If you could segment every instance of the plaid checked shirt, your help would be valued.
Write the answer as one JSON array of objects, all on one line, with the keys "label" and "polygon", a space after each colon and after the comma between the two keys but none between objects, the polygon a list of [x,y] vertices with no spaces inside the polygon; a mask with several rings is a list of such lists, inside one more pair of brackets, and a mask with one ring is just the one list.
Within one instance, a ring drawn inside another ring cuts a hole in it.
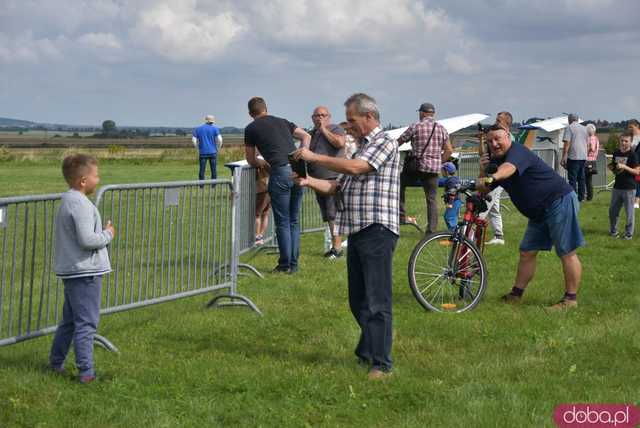
[{"label": "plaid checked shirt", "polygon": [[389,137],[378,127],[363,139],[359,148],[354,154],[353,159],[359,159],[367,162],[375,169],[368,173],[360,175],[341,175],[338,179],[338,187],[343,196],[344,210],[337,212],[336,221],[339,234],[346,235],[353,234],[375,223],[381,224],[399,236],[399,190],[400,186],[399,173],[399,155],[397,142]]},{"label": "plaid checked shirt", "polygon": [[[418,169],[423,172],[440,173],[443,145],[447,142],[449,137],[446,129],[431,118],[426,118],[409,127],[397,140],[399,145],[411,141],[413,153],[418,157]],[[435,123],[435,127],[429,146],[424,150],[431,133]]]}]

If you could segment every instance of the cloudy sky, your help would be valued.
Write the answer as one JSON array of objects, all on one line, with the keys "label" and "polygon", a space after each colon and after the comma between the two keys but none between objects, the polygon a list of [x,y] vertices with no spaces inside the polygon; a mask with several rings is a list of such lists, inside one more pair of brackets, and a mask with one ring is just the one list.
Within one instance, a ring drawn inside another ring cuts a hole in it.
[{"label": "cloudy sky", "polygon": [[270,112],[308,127],[313,106],[327,104],[337,121],[344,119],[342,103],[350,93],[365,91],[379,100],[383,123],[405,124],[415,119],[417,106],[426,100],[435,104],[440,117],[476,112],[491,113],[507,108],[518,120],[533,116],[546,116],[575,111],[584,117],[616,120],[640,116],[640,0],[270,0],[0,0],[0,116],[46,122],[96,125],[109,118],[121,125],[193,126],[208,112],[216,115],[221,126],[246,126],[246,100],[255,95],[266,97]]}]

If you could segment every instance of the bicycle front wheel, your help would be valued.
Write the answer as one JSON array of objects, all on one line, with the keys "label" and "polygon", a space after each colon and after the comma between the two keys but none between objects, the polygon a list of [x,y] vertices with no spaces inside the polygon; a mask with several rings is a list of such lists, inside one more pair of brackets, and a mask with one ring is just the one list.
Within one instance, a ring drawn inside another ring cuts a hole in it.
[{"label": "bicycle front wheel", "polygon": [[454,232],[438,232],[427,236],[420,241],[414,249],[410,259],[408,269],[409,285],[414,296],[421,305],[426,309],[437,312],[463,312],[474,308],[480,301],[486,289],[487,268],[481,254],[476,245],[465,237],[454,238]]}]

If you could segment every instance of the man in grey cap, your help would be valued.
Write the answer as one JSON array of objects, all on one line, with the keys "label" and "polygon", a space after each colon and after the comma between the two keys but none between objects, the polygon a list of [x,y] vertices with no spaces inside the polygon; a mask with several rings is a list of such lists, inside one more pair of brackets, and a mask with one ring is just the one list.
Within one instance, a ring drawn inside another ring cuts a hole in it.
[{"label": "man in grey cap", "polygon": [[585,167],[587,157],[589,136],[586,127],[579,123],[577,114],[570,114],[568,118],[569,124],[565,129],[563,139],[564,146],[561,164],[567,171],[568,179],[570,185],[578,195],[578,199],[581,203],[585,197],[586,186]]},{"label": "man in grey cap", "polygon": [[452,149],[446,129],[434,120],[435,108],[432,103],[423,103],[418,110],[420,120],[409,127],[398,139],[398,146],[411,140],[412,150],[418,161],[418,172],[412,177],[403,169],[400,178],[401,183],[400,194],[400,222],[415,223],[415,219],[406,215],[405,200],[406,186],[416,179],[420,179],[425,194],[427,209],[427,233],[432,233],[436,231],[438,222],[437,185],[442,163],[448,160],[452,153]]}]

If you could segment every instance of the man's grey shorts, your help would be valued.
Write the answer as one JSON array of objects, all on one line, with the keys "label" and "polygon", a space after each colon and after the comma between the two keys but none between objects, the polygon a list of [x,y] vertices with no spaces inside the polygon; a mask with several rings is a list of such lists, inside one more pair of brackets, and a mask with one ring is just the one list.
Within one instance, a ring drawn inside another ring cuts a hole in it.
[{"label": "man's grey shorts", "polygon": [[316,192],[316,198],[320,208],[323,221],[326,222],[335,220],[337,209],[336,211],[335,197],[332,195],[322,195]]}]

